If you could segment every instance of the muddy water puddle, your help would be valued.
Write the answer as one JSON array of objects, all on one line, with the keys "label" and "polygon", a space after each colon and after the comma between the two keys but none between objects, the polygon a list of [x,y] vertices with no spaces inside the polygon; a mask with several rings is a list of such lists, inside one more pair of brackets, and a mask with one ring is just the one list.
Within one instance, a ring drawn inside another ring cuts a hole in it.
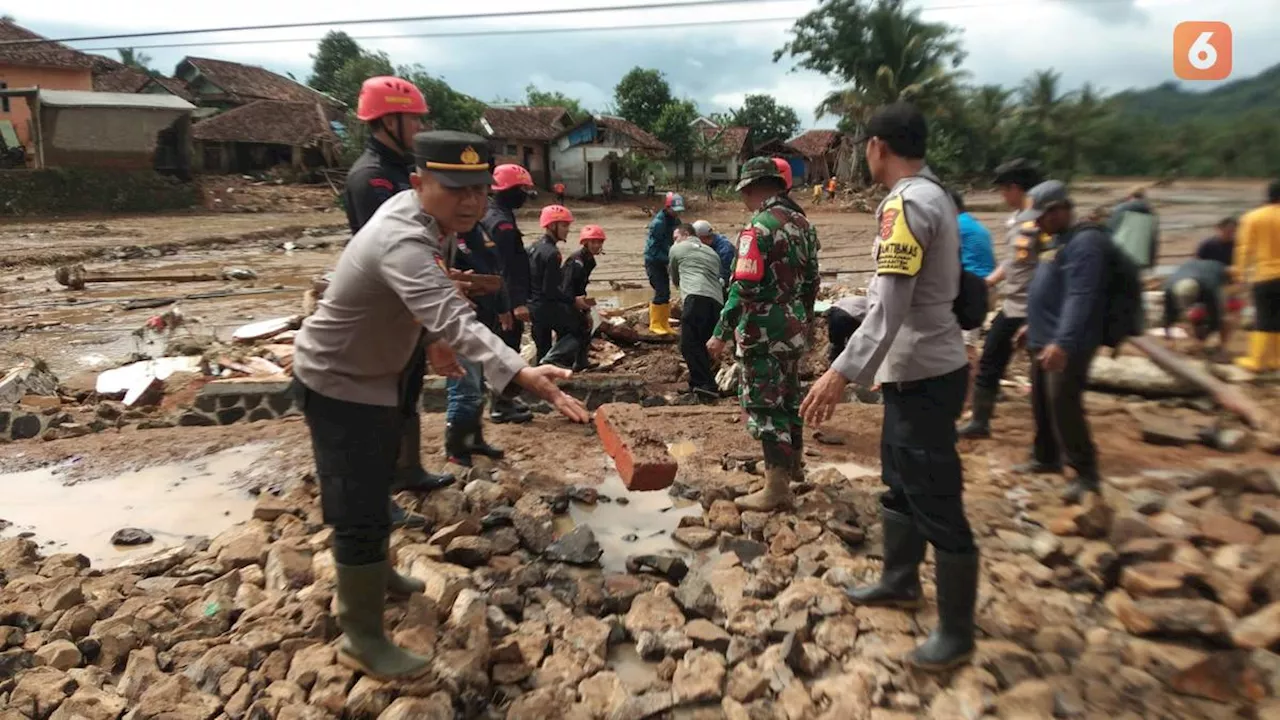
[{"label": "muddy water puddle", "polygon": [[603,309],[616,310],[649,303],[653,296],[653,291],[647,287],[641,288],[627,288],[597,293],[593,292],[591,296],[596,299],[598,307]]},{"label": "muddy water puddle", "polygon": [[664,491],[634,492],[627,489],[618,474],[611,472],[597,489],[601,499],[594,505],[572,502],[568,516],[559,518],[557,530],[562,534],[583,523],[591,528],[604,553],[600,562],[606,572],[626,572],[626,561],[629,556],[652,554],[680,556],[691,562],[696,553],[672,541],[672,532],[677,528],[682,517],[701,515],[702,507],[693,501],[677,498]]},{"label": "muddy water puddle", "polygon": [[[234,524],[250,519],[255,499],[235,482],[236,474],[252,469],[271,445],[260,443],[226,450],[189,461],[159,465],[104,478],[65,485],[61,475],[67,464],[23,472],[0,474],[0,517],[13,524],[0,534],[9,537],[29,532],[45,554],[56,552],[78,552],[90,558],[94,567],[111,567],[135,555],[153,553],[165,547],[181,544],[191,537],[213,536]],[[131,548],[113,547],[110,541],[112,535],[122,528],[143,528],[155,538],[154,543]]]}]

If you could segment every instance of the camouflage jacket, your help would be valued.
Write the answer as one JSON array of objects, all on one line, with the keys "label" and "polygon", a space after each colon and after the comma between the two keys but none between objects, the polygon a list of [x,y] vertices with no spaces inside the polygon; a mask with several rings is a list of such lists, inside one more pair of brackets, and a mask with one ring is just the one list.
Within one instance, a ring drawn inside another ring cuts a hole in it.
[{"label": "camouflage jacket", "polygon": [[713,336],[723,340],[736,339],[738,355],[767,354],[802,354],[807,348],[807,326],[812,317],[812,304],[817,292],[819,281],[816,233],[805,216],[786,207],[778,196],[767,201],[739,236],[737,259],[727,300]]}]

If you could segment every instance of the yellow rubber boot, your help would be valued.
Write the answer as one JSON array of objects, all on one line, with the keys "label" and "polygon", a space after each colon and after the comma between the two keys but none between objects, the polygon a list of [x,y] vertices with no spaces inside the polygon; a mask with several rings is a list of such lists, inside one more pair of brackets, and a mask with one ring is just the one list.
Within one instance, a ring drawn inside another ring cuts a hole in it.
[{"label": "yellow rubber boot", "polygon": [[672,335],[673,331],[669,324],[670,316],[670,304],[651,304],[649,309],[650,313],[650,332],[655,335]]},{"label": "yellow rubber boot", "polygon": [[1255,373],[1266,371],[1273,351],[1269,352],[1271,345],[1271,339],[1272,334],[1254,331],[1249,334],[1249,354],[1235,359],[1235,365]]}]

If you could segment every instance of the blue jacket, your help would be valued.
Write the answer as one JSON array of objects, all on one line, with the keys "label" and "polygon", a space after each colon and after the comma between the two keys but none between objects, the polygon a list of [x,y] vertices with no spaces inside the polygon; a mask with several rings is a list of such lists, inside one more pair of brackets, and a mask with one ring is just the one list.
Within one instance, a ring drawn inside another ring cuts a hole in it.
[{"label": "blue jacket", "polygon": [[736,255],[736,249],[733,243],[720,234],[714,234],[714,240],[711,246],[720,257],[720,272],[722,281],[727,283],[730,279]]},{"label": "blue jacket", "polygon": [[1101,344],[1103,331],[1103,316],[1106,305],[1108,266],[1107,247],[1110,240],[1104,231],[1088,226],[1066,231],[1050,249],[1044,250],[1029,289],[1027,322],[1029,348],[1041,349],[1055,343],[1071,355],[1090,352]]},{"label": "blue jacket", "polygon": [[660,263],[666,265],[669,261],[669,251],[672,244],[674,231],[680,224],[680,217],[669,214],[664,210],[659,210],[648,226],[648,236],[644,253],[644,261]]},{"label": "blue jacket", "polygon": [[991,234],[978,220],[966,211],[957,217],[961,241],[961,263],[964,270],[983,278],[995,271],[996,263]]}]

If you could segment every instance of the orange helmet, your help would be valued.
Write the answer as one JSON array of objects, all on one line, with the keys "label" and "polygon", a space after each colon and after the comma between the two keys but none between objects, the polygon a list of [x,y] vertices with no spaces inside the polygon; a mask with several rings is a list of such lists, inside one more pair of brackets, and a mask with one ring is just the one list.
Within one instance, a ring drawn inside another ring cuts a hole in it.
[{"label": "orange helmet", "polygon": [[528,170],[517,164],[503,164],[496,167],[493,172],[494,180],[491,190],[498,192],[516,187],[522,187],[531,188],[535,184]]},{"label": "orange helmet", "polygon": [[391,114],[409,114],[420,115],[428,113],[429,109],[420,90],[412,82],[391,76],[380,76],[367,79],[362,85],[358,100],[357,117],[361,122],[370,122]]},{"label": "orange helmet", "polygon": [[785,187],[788,191],[792,188],[793,180],[792,170],[789,162],[783,158],[773,157],[774,163],[785,182]]},{"label": "orange helmet", "polygon": [[540,226],[545,229],[549,227],[552,223],[561,222],[572,223],[574,219],[572,214],[569,209],[561,205],[552,204],[543,208],[540,215]]},{"label": "orange helmet", "polygon": [[584,226],[580,232],[580,242],[584,242],[590,240],[598,240],[603,241],[607,239],[606,234],[601,226],[592,224]]}]

